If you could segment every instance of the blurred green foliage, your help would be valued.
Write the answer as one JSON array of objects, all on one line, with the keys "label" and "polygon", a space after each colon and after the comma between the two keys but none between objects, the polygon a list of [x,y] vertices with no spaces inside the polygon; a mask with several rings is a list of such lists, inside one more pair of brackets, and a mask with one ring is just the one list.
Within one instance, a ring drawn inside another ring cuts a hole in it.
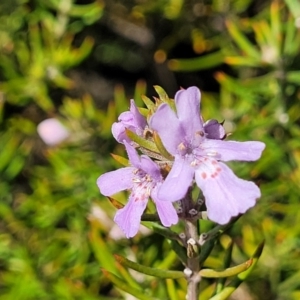
[{"label": "blurred green foliage", "polygon": [[[237,0],[183,1],[91,1],[84,4],[73,1],[45,0],[6,0],[0,2],[0,300],[61,299],[125,299],[124,285],[146,299],[185,299],[186,283],[184,279],[160,279],[130,272],[115,260],[113,254],[119,254],[145,265],[157,268],[178,270],[182,267],[168,240],[162,240],[158,234],[141,234],[131,240],[122,239],[111,220],[116,210],[99,192],[95,183],[98,175],[120,166],[109,156],[110,151],[121,155],[124,150],[113,141],[110,131],[111,125],[122,111],[127,110],[130,97],[134,97],[141,107],[141,95],[155,96],[155,92],[141,80],[123,89],[119,74],[115,73],[114,100],[99,103],[89,95],[89,90],[74,96],[74,91],[79,84],[69,74],[84,62],[94,59],[104,64],[100,74],[105,75],[106,67],[115,67],[132,72],[146,68],[148,81],[168,88],[200,84],[211,79],[216,90],[203,83],[202,98],[202,112],[205,118],[225,119],[225,127],[234,140],[259,140],[265,142],[267,147],[261,160],[253,164],[235,163],[231,166],[242,177],[250,176],[261,187],[262,195],[256,206],[238,221],[220,240],[214,247],[213,254],[204,262],[207,267],[222,268],[230,244],[234,243],[231,254],[234,264],[241,264],[251,256],[260,242],[265,239],[265,247],[261,258],[246,282],[239,290],[238,299],[300,299],[300,232],[299,221],[300,177],[300,6],[297,0],[241,1]],[[38,123],[49,116],[60,119],[70,132],[70,138],[51,148],[40,140],[36,130]],[[202,279],[200,300],[210,299],[216,288],[209,279]],[[103,22],[117,37],[101,36],[89,35]],[[202,231],[208,231],[213,225],[207,221],[201,221]],[[99,89],[99,98],[111,87],[108,85]],[[126,202],[126,195],[119,195],[119,201]]]}]

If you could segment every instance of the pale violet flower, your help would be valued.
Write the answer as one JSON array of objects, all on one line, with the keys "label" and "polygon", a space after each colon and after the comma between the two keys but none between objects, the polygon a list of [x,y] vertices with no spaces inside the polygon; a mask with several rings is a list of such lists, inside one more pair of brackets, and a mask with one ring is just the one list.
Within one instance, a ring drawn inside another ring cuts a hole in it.
[{"label": "pale violet flower", "polygon": [[233,160],[246,161],[254,161],[260,158],[262,152],[265,147],[264,143],[255,141],[241,142],[222,140],[222,128],[214,120],[209,124],[204,124],[200,115],[200,92],[198,88],[192,86],[186,90],[180,90],[175,94],[176,113],[167,103],[161,104],[150,120],[150,128],[157,131],[165,147],[175,158],[172,168],[158,192],[159,199],[167,201],[176,201],[184,198],[194,179],[204,195],[209,219],[220,224],[226,224],[232,217],[244,212],[254,205],[261,194],[259,188],[252,182],[238,178],[225,164],[219,161],[229,161]]},{"label": "pale violet flower", "polygon": [[115,122],[112,126],[112,133],[114,137],[117,141],[121,143],[125,140],[130,143],[130,139],[127,136],[125,130],[126,127],[128,129],[139,135],[142,135],[145,128],[147,124],[145,117],[141,115],[141,114],[135,104],[134,100],[131,100],[130,111],[128,111],[121,113],[118,119],[118,122]]},{"label": "pale violet flower", "polygon": [[37,125],[37,131],[42,140],[48,145],[53,146],[60,143],[61,142],[68,138],[70,134],[68,130],[61,122],[54,118],[48,118],[50,119],[46,119]]},{"label": "pale violet flower", "polygon": [[104,174],[98,178],[97,183],[101,193],[106,196],[110,196],[120,191],[129,189],[131,191],[128,202],[123,208],[118,210],[115,216],[114,220],[123,231],[127,238],[133,237],[138,232],[142,214],[146,208],[149,197],[151,197],[156,206],[159,218],[164,226],[168,227],[178,222],[178,217],[176,211],[171,202],[161,201],[157,195],[157,191],[162,184],[163,180],[159,167],[148,157],[144,155],[139,156],[134,147],[125,141],[124,142],[128,156],[132,166],[123,168]]}]

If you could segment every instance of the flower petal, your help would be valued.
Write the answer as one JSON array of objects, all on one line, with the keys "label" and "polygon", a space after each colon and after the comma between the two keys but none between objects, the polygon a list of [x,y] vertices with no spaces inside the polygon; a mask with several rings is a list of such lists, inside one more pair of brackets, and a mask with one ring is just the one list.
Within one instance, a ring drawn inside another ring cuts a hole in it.
[{"label": "flower petal", "polygon": [[160,169],[157,164],[153,161],[147,156],[146,155],[142,155],[141,158],[141,162],[140,167],[144,172],[148,174],[156,181],[162,181],[162,176],[160,172]]},{"label": "flower petal", "polygon": [[125,128],[126,128],[134,132],[139,135],[143,135],[143,131],[147,124],[146,119],[141,114],[135,104],[134,100],[131,100],[130,111],[128,111],[121,113],[118,119],[118,122],[115,122],[112,126],[112,133],[114,137],[117,141],[121,143],[125,140],[129,142],[130,140],[127,136],[125,132]]},{"label": "flower petal", "polygon": [[112,134],[115,139],[120,143],[123,143],[124,140],[129,141],[131,141],[130,140],[126,134],[125,129],[125,127],[123,123],[119,122],[114,122],[112,126]]},{"label": "flower petal", "polygon": [[236,160],[243,161],[254,161],[260,158],[261,154],[265,147],[264,143],[256,141],[239,142],[233,141],[224,141],[220,140],[206,139],[200,146],[203,151],[205,156],[213,157],[219,160],[226,161]]},{"label": "flower petal", "polygon": [[180,143],[184,140],[185,134],[175,113],[170,107],[170,106],[164,103],[160,105],[149,121],[150,128],[156,131],[160,137],[164,145],[169,152],[174,155],[177,153],[177,148]]},{"label": "flower petal", "polygon": [[197,169],[195,176],[196,182],[198,186],[202,191],[204,196],[207,209],[207,212],[209,219],[219,224],[225,224],[229,222],[231,218],[241,213],[245,213],[247,210],[255,205],[256,201],[261,195],[258,187],[252,182],[241,179],[236,176],[229,167],[224,164],[219,162],[218,165],[218,174],[215,173],[210,176],[203,176],[203,169],[201,168]]},{"label": "flower petal", "polygon": [[152,199],[155,203],[159,217],[161,221],[164,226],[169,227],[178,223],[178,217],[177,212],[172,203],[165,201],[161,201],[157,196],[157,194],[158,188],[156,188],[152,190],[151,197]]},{"label": "flower petal", "polygon": [[[133,126],[140,129],[141,130],[145,128],[147,124],[145,117],[140,113],[136,105],[135,106],[135,102],[133,99],[129,102],[131,103],[130,108],[130,112],[132,113],[133,119]],[[137,134],[139,134],[138,131]]]},{"label": "flower petal", "polygon": [[167,227],[177,224],[179,219],[176,210],[171,202],[163,201],[157,201],[156,204],[157,211],[160,219],[163,225]]},{"label": "flower petal", "polygon": [[215,139],[219,140],[224,138],[226,134],[224,127],[218,121],[214,119],[213,119],[206,121],[204,124],[204,129],[206,136],[206,138],[211,139]]},{"label": "flower petal", "polygon": [[125,206],[125,207],[117,211],[116,216],[115,214],[114,220],[122,230],[125,234],[127,238],[131,238],[131,237],[135,236],[138,231],[140,226],[141,216],[143,213],[145,209],[147,204],[147,200],[143,201],[139,200],[140,201],[135,201],[134,199],[130,197],[128,202]]},{"label": "flower petal", "polygon": [[180,123],[184,129],[186,137],[186,140],[192,140],[196,132],[203,131],[203,126],[202,121],[200,117],[200,103],[201,95],[200,90],[196,87],[190,87],[189,89],[183,90],[178,91],[175,96],[175,100],[177,112],[177,115],[180,121]]},{"label": "flower petal", "polygon": [[194,173],[194,169],[191,167],[189,162],[178,155],[175,159],[174,163],[170,172],[161,186],[158,191],[158,199],[165,201],[176,201],[182,199],[186,194],[191,183],[193,179]]},{"label": "flower petal", "polygon": [[141,163],[140,158],[136,150],[131,144],[124,140],[124,142],[123,140],[125,146],[128,157],[131,164],[133,166],[140,169]]},{"label": "flower petal", "polygon": [[132,180],[133,176],[133,172],[134,168],[130,167],[125,167],[127,168],[122,168],[117,170],[106,173],[100,176],[97,181],[97,184],[99,188],[101,193],[105,196],[109,196],[114,194],[120,191],[125,190],[131,188],[133,184]]}]

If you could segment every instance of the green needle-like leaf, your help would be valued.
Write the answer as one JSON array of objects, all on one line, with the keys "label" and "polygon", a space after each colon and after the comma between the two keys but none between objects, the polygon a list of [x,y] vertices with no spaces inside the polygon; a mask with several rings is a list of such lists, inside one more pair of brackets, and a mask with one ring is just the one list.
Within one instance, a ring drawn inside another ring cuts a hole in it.
[{"label": "green needle-like leaf", "polygon": [[120,209],[124,207],[124,205],[115,199],[111,197],[107,196],[109,197],[107,197],[112,204],[115,208]]},{"label": "green needle-like leaf", "polygon": [[206,241],[204,245],[201,247],[201,251],[199,261],[200,259],[200,265],[202,265],[208,257],[213,249],[215,244],[215,239],[211,239],[207,241]]},{"label": "green needle-like leaf", "polygon": [[160,221],[159,216],[156,214],[150,214],[144,213],[143,215],[142,213],[141,220],[144,221],[156,222]]},{"label": "green needle-like leaf", "polygon": [[144,223],[143,224],[143,225],[157,233],[160,234],[165,237],[172,240],[176,240],[180,242],[181,242],[181,240],[178,234],[163,226],[157,223],[152,222],[150,223],[146,223],[148,222]]},{"label": "green needle-like leaf", "polygon": [[292,0],[285,0],[285,2],[288,7],[290,11],[296,20],[299,16],[300,18],[300,3],[298,1]]},{"label": "green needle-like leaf", "polygon": [[169,98],[167,94],[164,89],[159,86],[155,85],[157,86],[154,86],[155,91],[156,91],[159,96],[160,100],[164,102],[168,102],[169,100]]},{"label": "green needle-like leaf", "polygon": [[132,141],[136,143],[142,147],[154,152],[158,153],[159,152],[155,144],[152,142],[148,140],[147,140],[131,131],[126,128],[125,130],[127,135]]},{"label": "green needle-like leaf", "polygon": [[173,100],[169,98],[169,97],[163,88],[159,86],[154,86],[155,91],[156,91],[159,96],[159,98],[161,101],[166,103],[170,105],[171,108],[175,111],[176,111],[175,105]]},{"label": "green needle-like leaf", "polygon": [[149,296],[145,295],[145,293],[139,291],[132,287],[126,282],[123,281],[117,276],[112,273],[111,273],[104,269],[101,269],[103,273],[103,275],[107,278],[118,288],[132,295],[138,299],[145,300],[156,300],[156,299]]},{"label": "green needle-like leaf", "polygon": [[[233,246],[233,242],[231,241],[227,249],[226,250],[224,260],[224,265],[223,265],[225,269],[230,267],[232,255]],[[222,278],[219,278],[216,285],[215,294],[216,294],[220,293],[223,289],[226,281],[226,278],[224,277],[220,277]]]},{"label": "green needle-like leaf", "polygon": [[111,153],[111,156],[118,162],[122,165],[127,167],[129,164],[129,160],[121,156]]},{"label": "green needle-like leaf", "polygon": [[160,278],[167,278],[176,279],[185,277],[184,273],[180,271],[174,271],[164,270],[153,268],[147,267],[129,260],[123,257],[118,255],[114,255],[117,261],[122,265],[137,271],[141,273]]},{"label": "green needle-like leaf", "polygon": [[153,138],[156,146],[162,156],[163,156],[169,160],[174,160],[174,157],[167,151],[162,142],[158,134],[154,130],[153,134]]},{"label": "green needle-like leaf", "polygon": [[224,59],[224,54],[220,51],[219,51],[211,53],[196,58],[182,59],[171,59],[168,63],[169,68],[173,71],[189,72],[199,70],[203,70],[211,68],[216,66],[222,64]]},{"label": "green needle-like leaf", "polygon": [[230,277],[238,274],[248,269],[252,264],[252,259],[249,260],[237,266],[232,267],[221,271],[218,271],[210,269],[202,269],[199,273],[199,274],[201,277],[212,278],[219,278]]},{"label": "green needle-like leaf", "polygon": [[231,36],[237,44],[241,49],[241,50],[245,52],[249,57],[254,58],[260,61],[261,57],[260,53],[253,45],[244,34],[240,31],[238,27],[234,22],[227,20],[226,24],[229,32]]},{"label": "green needle-like leaf", "polygon": [[149,110],[154,109],[155,105],[153,101],[147,97],[147,96],[143,95],[141,97],[144,103]]},{"label": "green needle-like leaf", "polygon": [[252,257],[252,263],[250,267],[245,271],[239,274],[218,294],[211,298],[209,299],[212,300],[224,300],[228,298],[236,289],[249,275],[250,274],[257,263],[260,256],[261,256],[264,245],[263,241],[257,248],[253,256]]}]

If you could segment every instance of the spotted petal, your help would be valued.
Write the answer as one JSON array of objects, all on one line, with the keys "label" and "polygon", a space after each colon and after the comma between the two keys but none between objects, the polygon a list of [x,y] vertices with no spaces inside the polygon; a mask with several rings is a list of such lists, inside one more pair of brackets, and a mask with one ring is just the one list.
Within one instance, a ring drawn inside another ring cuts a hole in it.
[{"label": "spotted petal", "polygon": [[138,231],[140,226],[141,216],[143,213],[145,209],[147,204],[147,200],[141,200],[135,201],[133,197],[130,197],[129,201],[125,206],[125,207],[117,211],[116,216],[115,214],[114,220],[125,234],[127,238],[130,238],[136,235]]},{"label": "spotted petal", "polygon": [[225,164],[219,162],[217,168],[218,170],[218,174],[215,173],[211,174],[209,172],[205,173],[209,176],[203,176],[203,172],[208,171],[200,168],[196,171],[195,176],[196,182],[198,186],[202,191],[204,196],[207,209],[207,212],[209,219],[219,224],[225,224],[229,222],[231,218],[241,213],[245,213],[247,210],[255,205],[256,201],[260,196],[260,189],[252,182],[238,178]]}]

